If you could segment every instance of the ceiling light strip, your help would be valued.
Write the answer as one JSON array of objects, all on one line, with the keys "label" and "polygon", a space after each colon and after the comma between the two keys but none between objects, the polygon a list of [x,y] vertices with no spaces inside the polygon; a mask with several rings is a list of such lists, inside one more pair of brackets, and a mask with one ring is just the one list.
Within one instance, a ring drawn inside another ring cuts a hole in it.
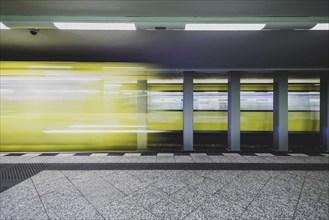
[{"label": "ceiling light strip", "polygon": [[10,28],[6,26],[6,25],[1,22],[0,23],[0,30],[9,30]]},{"label": "ceiling light strip", "polygon": [[136,30],[136,27],[134,23],[90,23],[72,22],[56,22],[52,23],[59,29],[64,30]]},{"label": "ceiling light strip", "polygon": [[317,24],[312,28],[309,30],[329,30],[329,23],[319,23]]},{"label": "ceiling light strip", "polygon": [[265,24],[221,24],[217,24],[212,23],[208,24],[186,24],[185,26],[185,30],[190,31],[246,31],[257,30],[261,30],[267,25]]}]

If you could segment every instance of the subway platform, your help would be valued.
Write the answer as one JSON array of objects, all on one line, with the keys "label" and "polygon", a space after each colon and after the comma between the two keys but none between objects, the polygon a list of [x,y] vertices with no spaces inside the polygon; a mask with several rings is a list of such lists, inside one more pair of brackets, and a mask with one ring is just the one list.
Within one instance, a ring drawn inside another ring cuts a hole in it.
[{"label": "subway platform", "polygon": [[187,220],[197,219],[329,219],[329,153],[322,153],[233,153],[146,153],[1,153],[0,158],[1,170],[0,219],[112,219],[116,220],[121,219],[183,219]]}]

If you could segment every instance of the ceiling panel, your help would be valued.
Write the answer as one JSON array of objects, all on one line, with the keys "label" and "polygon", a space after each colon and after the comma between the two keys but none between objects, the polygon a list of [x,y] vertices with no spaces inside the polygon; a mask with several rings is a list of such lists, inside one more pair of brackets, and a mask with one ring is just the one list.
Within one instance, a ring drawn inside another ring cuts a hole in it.
[{"label": "ceiling panel", "polygon": [[12,15],[13,16],[126,16],[177,17],[188,17],[192,16],[207,17],[238,16],[302,16],[328,16],[329,12],[328,9],[329,5],[327,0],[235,0],[200,0],[196,1],[190,0],[177,0],[173,1],[169,0],[132,0],[128,1],[124,0],[95,0],[91,1],[71,0],[1,0],[1,7],[0,11],[2,16]]}]

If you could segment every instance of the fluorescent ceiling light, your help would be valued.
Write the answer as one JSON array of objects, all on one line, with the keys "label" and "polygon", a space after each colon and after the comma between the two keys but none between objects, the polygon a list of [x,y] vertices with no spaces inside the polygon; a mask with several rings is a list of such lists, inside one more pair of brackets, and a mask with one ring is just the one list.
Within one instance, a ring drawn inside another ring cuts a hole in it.
[{"label": "fluorescent ceiling light", "polygon": [[329,30],[329,23],[319,23],[312,28],[309,30]]},{"label": "fluorescent ceiling light", "polygon": [[136,27],[134,23],[85,23],[67,22],[54,22],[54,24],[58,29],[69,30],[136,30]]},{"label": "fluorescent ceiling light", "polygon": [[9,30],[10,28],[5,25],[1,22],[0,23],[0,30]]},{"label": "fluorescent ceiling light", "polygon": [[185,26],[185,30],[196,31],[238,31],[257,30],[261,30],[264,28],[266,24],[186,24]]}]

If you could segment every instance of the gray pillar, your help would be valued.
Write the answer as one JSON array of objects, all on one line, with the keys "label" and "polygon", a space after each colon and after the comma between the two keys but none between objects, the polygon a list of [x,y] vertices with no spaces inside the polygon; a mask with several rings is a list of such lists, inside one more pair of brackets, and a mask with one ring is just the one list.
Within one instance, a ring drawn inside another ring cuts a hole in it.
[{"label": "gray pillar", "polygon": [[273,136],[274,140],[273,141],[273,146],[274,150],[279,151],[288,151],[288,74],[284,72],[279,73],[274,73],[273,98]]},{"label": "gray pillar", "polygon": [[193,149],[193,73],[191,72],[184,72],[183,81],[183,147],[185,151],[192,151]]},{"label": "gray pillar", "polygon": [[329,78],[328,73],[327,73],[320,77],[320,122],[321,142],[321,150],[327,152],[329,152]]},{"label": "gray pillar", "polygon": [[[137,120],[138,130],[143,131],[141,130],[146,130],[147,126],[147,92],[146,94],[147,86],[147,81],[145,80],[138,80],[137,83],[137,90],[138,88],[137,97],[137,111],[138,115]],[[145,132],[138,132],[137,135],[137,149],[146,149],[147,147],[147,133]]]},{"label": "gray pillar", "polygon": [[231,151],[240,151],[240,73],[238,72],[232,72],[228,74],[228,149]]}]

